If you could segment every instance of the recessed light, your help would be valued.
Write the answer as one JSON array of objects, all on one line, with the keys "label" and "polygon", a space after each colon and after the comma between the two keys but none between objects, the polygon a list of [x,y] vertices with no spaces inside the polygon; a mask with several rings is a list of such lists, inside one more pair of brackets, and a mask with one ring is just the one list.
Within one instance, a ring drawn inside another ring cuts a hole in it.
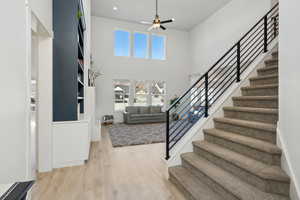
[{"label": "recessed light", "polygon": [[116,11],[118,10],[118,7],[117,6],[113,6],[113,10]]}]

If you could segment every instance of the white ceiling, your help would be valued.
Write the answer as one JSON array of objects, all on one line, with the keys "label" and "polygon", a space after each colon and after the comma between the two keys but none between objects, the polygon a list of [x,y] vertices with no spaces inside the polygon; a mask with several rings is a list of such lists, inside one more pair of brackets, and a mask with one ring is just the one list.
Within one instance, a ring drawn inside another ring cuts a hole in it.
[{"label": "white ceiling", "polygon": [[[159,14],[162,20],[173,18],[176,19],[174,23],[165,26],[170,27],[177,29],[188,30],[205,19],[217,10],[219,9],[231,0],[159,0]],[[155,13],[155,0],[92,0],[92,15],[97,16],[128,21],[132,22],[151,21],[153,20]],[[114,6],[118,7],[117,11],[112,10]]]}]

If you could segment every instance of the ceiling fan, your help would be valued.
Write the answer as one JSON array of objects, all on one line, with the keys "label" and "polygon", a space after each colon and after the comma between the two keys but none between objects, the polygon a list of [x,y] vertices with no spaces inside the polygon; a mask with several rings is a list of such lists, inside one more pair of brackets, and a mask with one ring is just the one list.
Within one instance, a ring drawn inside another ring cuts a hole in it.
[{"label": "ceiling fan", "polygon": [[161,21],[159,16],[158,13],[158,0],[156,0],[156,14],[154,19],[152,23],[150,22],[144,22],[144,24],[152,24],[151,28],[150,26],[148,30],[149,31],[150,31],[154,29],[158,29],[161,28],[162,30],[166,30],[166,26],[165,28],[162,24],[164,24],[171,23],[175,21],[176,20],[172,19]]}]

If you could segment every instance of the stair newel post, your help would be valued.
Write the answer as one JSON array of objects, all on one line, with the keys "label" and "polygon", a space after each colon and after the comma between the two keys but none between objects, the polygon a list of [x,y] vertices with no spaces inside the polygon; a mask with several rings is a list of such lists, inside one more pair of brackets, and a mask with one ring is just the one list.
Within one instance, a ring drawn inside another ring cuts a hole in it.
[{"label": "stair newel post", "polygon": [[237,77],[236,81],[239,82],[240,82],[240,74],[241,60],[241,50],[240,45],[241,47],[240,40],[237,44]]},{"label": "stair newel post", "polygon": [[205,76],[205,116],[207,119],[208,115],[209,103],[208,98],[208,94],[209,88],[208,84],[209,84],[208,80],[209,76],[208,78],[208,73],[206,73]]},{"label": "stair newel post", "polygon": [[264,52],[265,54],[268,50],[268,18],[267,14],[264,18]]},{"label": "stair newel post", "polygon": [[170,112],[168,109],[166,112],[166,155],[165,159],[168,160],[170,158],[169,151],[169,122],[170,124],[169,120]]}]

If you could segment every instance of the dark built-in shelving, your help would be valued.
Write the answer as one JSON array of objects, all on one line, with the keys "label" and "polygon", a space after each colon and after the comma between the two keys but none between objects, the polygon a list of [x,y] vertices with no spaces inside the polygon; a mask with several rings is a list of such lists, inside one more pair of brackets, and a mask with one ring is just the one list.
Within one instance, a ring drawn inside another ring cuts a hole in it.
[{"label": "dark built-in shelving", "polygon": [[74,121],[78,120],[78,112],[84,113],[84,65],[85,57],[84,52],[85,46],[85,35],[86,25],[82,0],[71,0],[65,1],[57,0],[53,0],[53,28],[54,32],[53,49],[53,121]]},{"label": "dark built-in shelving", "polygon": [[86,28],[85,26],[84,13],[82,2],[83,1],[79,0],[78,7],[78,67],[78,94],[77,98],[80,109],[79,111],[80,113],[84,113],[84,66],[84,32]]}]

